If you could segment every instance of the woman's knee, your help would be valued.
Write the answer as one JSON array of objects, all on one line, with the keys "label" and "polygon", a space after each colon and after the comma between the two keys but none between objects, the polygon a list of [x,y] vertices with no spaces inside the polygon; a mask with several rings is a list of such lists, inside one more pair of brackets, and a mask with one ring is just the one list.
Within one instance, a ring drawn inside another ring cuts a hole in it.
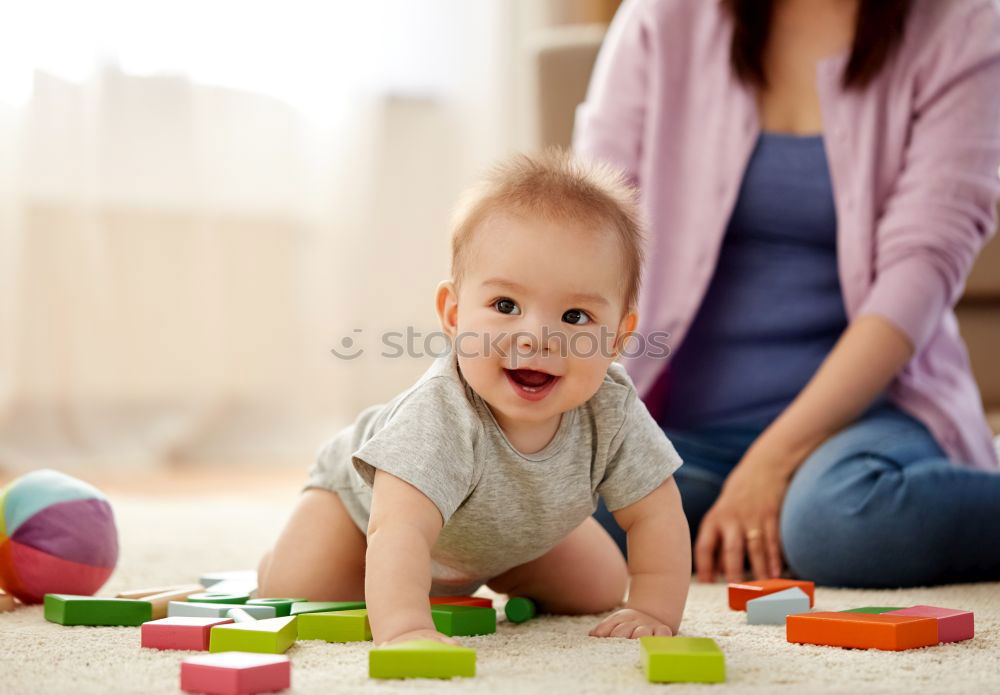
[{"label": "woman's knee", "polygon": [[793,480],[785,497],[780,522],[782,547],[787,564],[795,575],[821,584],[840,586],[896,586],[901,575],[888,569],[888,561],[898,549],[906,533],[894,519],[894,498],[903,483],[900,469],[893,462],[871,454],[857,454],[838,461],[833,465],[807,461]]}]

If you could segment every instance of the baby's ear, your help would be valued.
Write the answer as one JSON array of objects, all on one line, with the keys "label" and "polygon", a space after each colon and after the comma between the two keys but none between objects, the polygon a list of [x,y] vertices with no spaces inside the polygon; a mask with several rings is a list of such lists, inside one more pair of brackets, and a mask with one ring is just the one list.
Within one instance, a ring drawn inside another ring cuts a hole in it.
[{"label": "baby's ear", "polygon": [[626,313],[620,321],[615,341],[615,358],[620,353],[624,346],[624,343],[635,330],[638,324],[638,313],[633,310]]},{"label": "baby's ear", "polygon": [[458,299],[457,288],[452,280],[446,280],[439,283],[436,293],[436,308],[442,330],[450,337],[454,338],[457,332],[458,308]]}]

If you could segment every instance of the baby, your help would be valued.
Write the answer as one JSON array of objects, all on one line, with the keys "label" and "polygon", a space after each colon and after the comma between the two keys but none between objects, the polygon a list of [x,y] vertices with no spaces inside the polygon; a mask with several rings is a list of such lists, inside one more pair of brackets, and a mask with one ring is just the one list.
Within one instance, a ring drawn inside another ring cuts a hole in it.
[{"label": "baby", "polygon": [[[517,155],[499,164],[481,184],[472,189],[456,212],[452,240],[452,279],[437,286],[436,310],[451,347],[410,387],[384,405],[372,405],[322,447],[298,503],[275,548],[263,558],[258,575],[261,596],[304,596],[314,600],[366,600],[374,642],[388,643],[420,638],[453,642],[433,628],[428,595],[469,595],[484,584],[496,592],[533,598],[542,612],[570,614],[610,613],[589,634],[629,638],[677,633],[688,591],[691,566],[689,532],[672,473],[682,464],[677,452],[645,408],[624,368],[614,361],[636,323],[642,243],[633,191],[615,171],[553,150],[537,156]],[[591,516],[600,494],[628,537],[628,565],[612,539]]]}]

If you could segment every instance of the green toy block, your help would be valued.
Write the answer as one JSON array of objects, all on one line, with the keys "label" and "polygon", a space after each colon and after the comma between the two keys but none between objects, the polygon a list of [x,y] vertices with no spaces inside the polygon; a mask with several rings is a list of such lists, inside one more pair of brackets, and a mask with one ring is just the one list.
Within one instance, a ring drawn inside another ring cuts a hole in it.
[{"label": "green toy block", "polygon": [[496,633],[496,613],[495,609],[478,606],[448,605],[438,604],[431,607],[431,616],[437,630],[442,633],[449,636],[469,636],[491,634]]},{"label": "green toy block", "polygon": [[472,649],[443,643],[432,640],[415,640],[406,642],[374,648],[369,651],[369,677],[374,678],[388,679],[401,678],[438,678],[471,677],[475,675],[476,652]]},{"label": "green toy block", "polygon": [[505,613],[508,620],[513,623],[522,623],[534,617],[537,613],[537,608],[535,603],[531,599],[524,597],[514,597],[509,599],[505,605]]},{"label": "green toy block", "polygon": [[642,664],[648,681],[656,683],[667,682],[687,682],[716,683],[725,681],[725,671],[724,656],[714,640],[707,638],[673,637],[648,636],[639,638]]},{"label": "green toy block", "polygon": [[193,594],[187,597],[187,602],[198,603],[231,604],[246,604],[250,598],[248,594],[234,594],[215,592],[202,592]]},{"label": "green toy block", "polygon": [[285,652],[297,639],[297,616],[288,616],[254,621],[246,623],[231,623],[212,627],[210,634],[209,652],[237,651],[280,654]]},{"label": "green toy block", "polygon": [[840,612],[871,614],[880,614],[896,610],[902,610],[902,608],[896,607],[863,607],[841,611]]},{"label": "green toy block", "polygon": [[321,602],[312,602],[306,601],[295,603],[291,609],[290,615],[296,615],[317,612],[330,612],[344,610],[354,610],[367,608],[365,601],[343,601]]},{"label": "green toy block", "polygon": [[258,598],[247,601],[247,605],[262,605],[275,607],[276,617],[284,617],[290,615],[293,604],[308,601],[304,598]]},{"label": "green toy block", "polygon": [[60,594],[45,594],[44,599],[44,617],[48,621],[68,626],[78,625],[97,626],[137,626],[152,620],[152,604],[146,601]]},{"label": "green toy block", "polygon": [[310,613],[298,615],[298,639],[306,640],[317,639],[329,642],[348,642],[371,641],[372,635],[366,609],[356,609],[322,613]]}]

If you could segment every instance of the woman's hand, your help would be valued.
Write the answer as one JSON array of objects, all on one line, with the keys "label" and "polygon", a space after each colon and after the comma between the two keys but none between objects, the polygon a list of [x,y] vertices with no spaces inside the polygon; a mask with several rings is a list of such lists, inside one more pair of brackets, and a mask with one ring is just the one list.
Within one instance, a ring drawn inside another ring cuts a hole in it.
[{"label": "woman's hand", "polygon": [[698,581],[713,582],[717,572],[721,572],[729,583],[744,580],[745,557],[749,556],[754,578],[759,579],[779,576],[782,569],[782,560],[779,530],[779,515],[789,481],[788,470],[794,470],[795,465],[787,460],[775,465],[774,455],[766,452],[766,443],[759,439],[729,475],[718,499],[702,520],[695,546],[695,564]]},{"label": "woman's hand", "polygon": [[458,644],[455,640],[435,630],[425,629],[419,629],[403,633],[386,641],[383,645],[388,645],[415,640],[431,640],[453,645]]},{"label": "woman's hand", "polygon": [[646,613],[634,609],[625,608],[616,611],[599,623],[589,634],[598,637],[611,637],[634,638],[645,636],[673,636],[672,630],[660,620]]}]

